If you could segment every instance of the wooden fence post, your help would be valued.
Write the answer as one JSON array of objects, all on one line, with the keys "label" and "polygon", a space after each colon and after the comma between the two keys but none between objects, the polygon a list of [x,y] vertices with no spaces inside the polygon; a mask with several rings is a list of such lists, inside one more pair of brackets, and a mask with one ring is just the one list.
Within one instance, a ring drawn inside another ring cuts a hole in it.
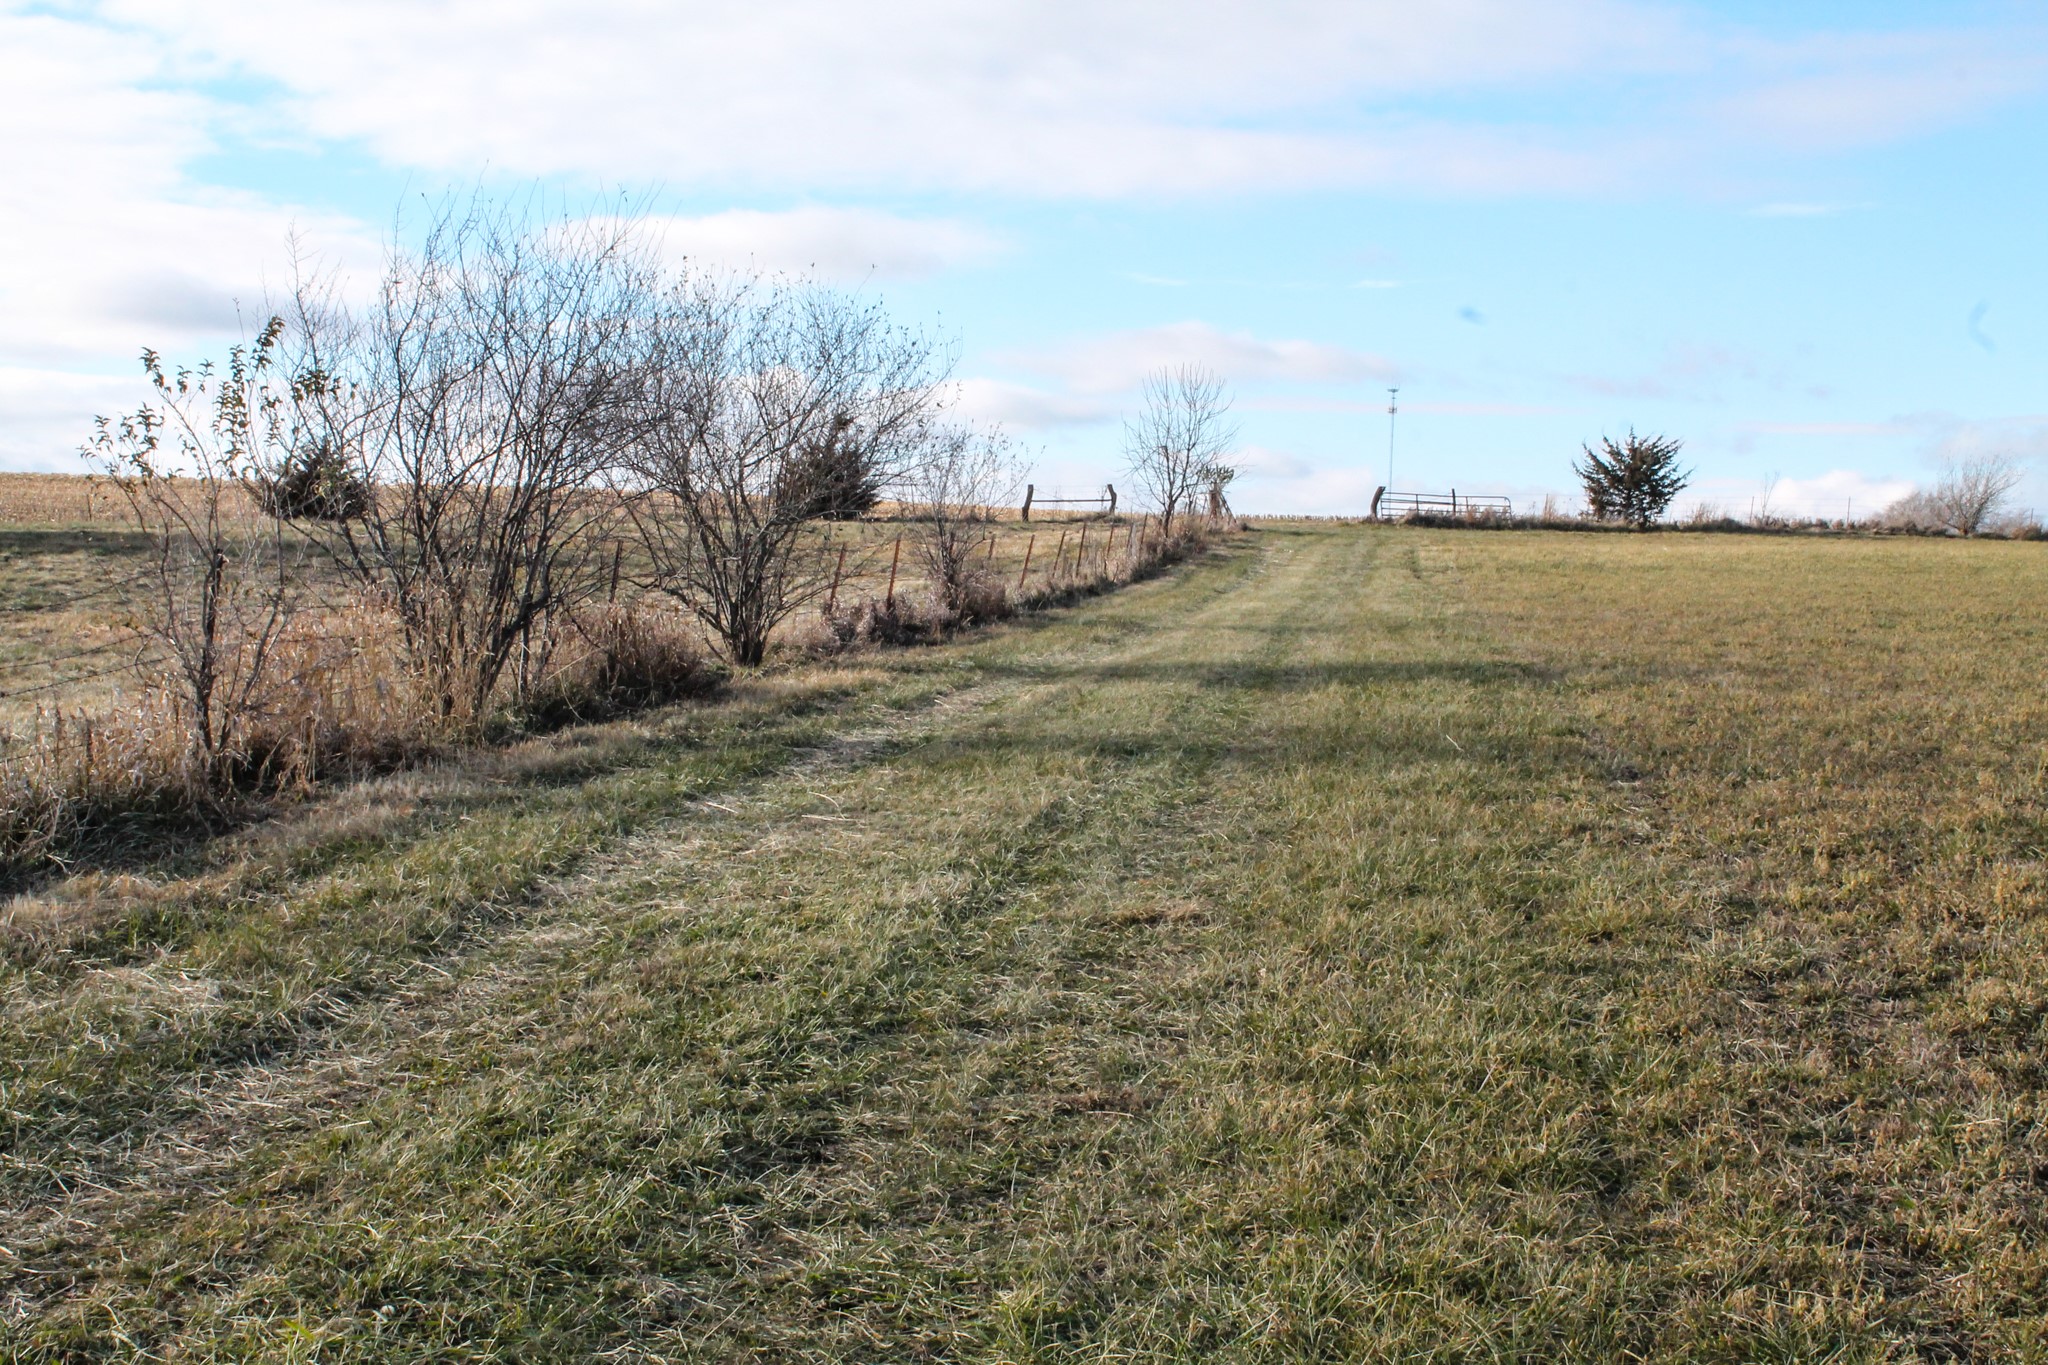
[{"label": "wooden fence post", "polygon": [[1020,594],[1023,590],[1030,567],[1033,549],[1035,545],[1035,532],[1027,539],[1027,548],[1018,582],[1018,590]]},{"label": "wooden fence post", "polygon": [[1031,506],[1035,492],[1035,485],[1028,484],[1021,512],[1021,520],[1028,523],[1029,519]]},{"label": "wooden fence post", "polygon": [[836,606],[836,595],[841,579],[848,547],[843,543],[839,548],[837,562],[828,595],[828,600],[825,612],[829,617]]},{"label": "wooden fence post", "polygon": [[888,588],[885,599],[885,610],[893,611],[893,603],[894,589],[896,584],[902,537],[900,532],[895,540]]}]

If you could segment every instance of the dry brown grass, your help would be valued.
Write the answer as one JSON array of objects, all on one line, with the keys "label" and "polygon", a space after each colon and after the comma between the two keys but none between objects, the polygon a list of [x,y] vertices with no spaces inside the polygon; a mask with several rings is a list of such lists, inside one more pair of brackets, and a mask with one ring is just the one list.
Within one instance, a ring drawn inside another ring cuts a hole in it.
[{"label": "dry brown grass", "polygon": [[[180,703],[144,627],[150,607],[149,544],[129,526],[126,501],[106,479],[52,475],[0,476],[0,603],[0,863],[17,871],[115,829],[143,834],[150,820],[209,804],[213,818],[248,804],[196,797],[192,756],[182,737]],[[517,713],[482,718],[443,714],[407,670],[391,616],[353,599],[338,578],[315,591],[285,631],[267,684],[250,704],[249,737],[238,766],[245,798],[309,793],[320,781],[381,770],[441,747],[462,730],[558,724],[703,692],[715,678],[702,634],[669,600],[644,589],[645,566],[632,544],[620,545],[615,600],[564,617],[538,646],[542,662]],[[960,626],[1109,589],[1187,551],[1143,536],[1144,523],[991,521],[971,620],[957,620],[933,606],[913,548],[919,527],[886,504],[874,520],[816,528],[844,574],[828,602],[784,622],[777,649],[797,659],[865,643],[898,644],[940,639]]]}]

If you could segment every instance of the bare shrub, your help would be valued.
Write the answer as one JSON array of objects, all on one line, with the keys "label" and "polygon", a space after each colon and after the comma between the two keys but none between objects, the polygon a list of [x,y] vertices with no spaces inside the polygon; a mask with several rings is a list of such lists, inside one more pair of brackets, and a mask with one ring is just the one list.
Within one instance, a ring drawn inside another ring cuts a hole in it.
[{"label": "bare shrub", "polygon": [[838,547],[808,529],[814,520],[833,511],[843,486],[835,470],[856,449],[867,477],[892,482],[921,442],[942,397],[940,384],[950,363],[931,338],[892,324],[878,304],[806,282],[709,278],[684,281],[669,292],[651,330],[629,467],[645,493],[631,508],[654,571],[654,584],[701,620],[728,661],[749,667],[763,661],[771,633],[793,611],[825,594],[836,570]]},{"label": "bare shrub", "polygon": [[291,407],[270,381],[284,325],[273,318],[250,345],[231,347],[226,366],[167,372],[155,351],[145,351],[142,363],[158,400],[118,419],[101,418],[85,453],[105,471],[150,547],[149,562],[131,596],[137,628],[158,647],[147,654],[146,679],[170,695],[184,744],[180,775],[194,794],[217,798],[250,767],[252,732],[271,696],[280,637],[304,595],[303,548],[279,517],[259,511],[250,489],[269,459],[297,442]]},{"label": "bare shrub", "polygon": [[613,220],[562,221],[537,230],[523,215],[478,201],[442,209],[414,252],[394,247],[375,303],[351,310],[319,281],[303,281],[295,298],[296,380],[316,450],[339,452],[348,479],[369,491],[359,511],[338,520],[308,523],[361,593],[390,607],[401,627],[404,663],[421,678],[442,721],[465,729],[483,724],[507,678],[516,702],[544,675],[556,618],[595,598],[605,578],[620,502],[598,487],[628,433],[640,384],[638,343],[653,285],[652,266],[627,225]]},{"label": "bare shrub", "polygon": [[1931,494],[1925,490],[1916,489],[1887,505],[1877,519],[1881,526],[1894,530],[1930,533],[1947,529]]},{"label": "bare shrub", "polygon": [[905,505],[915,520],[912,548],[944,610],[958,619],[983,619],[1008,607],[1003,587],[985,567],[992,509],[1012,503],[1026,472],[1012,442],[998,429],[979,430],[954,424],[935,429],[905,483]]},{"label": "bare shrub", "polygon": [[1178,518],[1194,509],[1198,495],[1213,492],[1217,500],[1236,472],[1224,461],[1237,432],[1227,419],[1230,404],[1223,379],[1213,371],[1197,364],[1185,364],[1148,375],[1143,388],[1143,409],[1137,418],[1126,423],[1124,437],[1126,459],[1135,484],[1159,511],[1162,533],[1171,536]]},{"label": "bare shrub", "polygon": [[1929,495],[1928,508],[1937,524],[1965,536],[1974,536],[1989,528],[2007,507],[2011,493],[2021,483],[2025,470],[2017,458],[2001,451],[1961,457],[1948,462]]}]

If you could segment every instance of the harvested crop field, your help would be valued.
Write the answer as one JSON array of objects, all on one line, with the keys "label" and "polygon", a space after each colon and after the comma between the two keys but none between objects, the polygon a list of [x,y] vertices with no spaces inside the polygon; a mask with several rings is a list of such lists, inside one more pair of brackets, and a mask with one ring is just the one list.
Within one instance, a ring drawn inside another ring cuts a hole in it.
[{"label": "harvested crop field", "polygon": [[0,907],[0,1337],[12,1359],[645,1360],[2048,1360],[2048,555],[2035,543],[1440,531],[1274,522],[1169,577],[938,648],[868,652],[743,678],[722,697],[354,785],[164,867],[81,867]]}]

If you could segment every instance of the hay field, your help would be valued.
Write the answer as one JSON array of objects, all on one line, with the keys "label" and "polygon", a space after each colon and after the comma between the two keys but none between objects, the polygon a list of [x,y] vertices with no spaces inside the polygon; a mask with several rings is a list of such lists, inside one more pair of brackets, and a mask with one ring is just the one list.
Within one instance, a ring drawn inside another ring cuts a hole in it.
[{"label": "hay field", "polygon": [[753,678],[723,698],[358,787],[171,870],[85,869],[4,909],[0,1317],[13,1358],[849,1360],[2042,1360],[2048,1342],[2048,559],[2037,544],[1497,533],[1276,523],[1163,580],[945,647],[875,654]]}]

